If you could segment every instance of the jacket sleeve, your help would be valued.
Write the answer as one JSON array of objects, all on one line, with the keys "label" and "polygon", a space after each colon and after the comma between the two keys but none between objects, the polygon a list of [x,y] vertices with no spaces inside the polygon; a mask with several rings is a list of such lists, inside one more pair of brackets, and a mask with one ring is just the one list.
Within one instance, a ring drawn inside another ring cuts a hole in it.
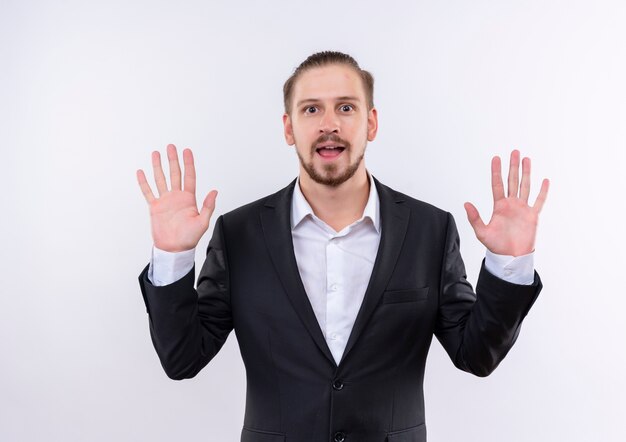
[{"label": "jacket sleeve", "polygon": [[194,377],[220,350],[233,327],[229,287],[229,274],[223,230],[223,220],[220,216],[216,223],[213,234],[208,246],[206,258],[197,281],[197,289],[194,288],[195,266],[181,279],[171,284],[159,287],[152,285],[147,276],[148,265],[139,276],[139,283],[149,317],[149,327],[153,344],[168,377],[177,380]]},{"label": "jacket sleeve", "polygon": [[481,376],[488,376],[504,358],[515,342],[519,333],[522,321],[535,301],[542,287],[541,280],[535,271],[533,285],[519,285],[507,282],[493,275],[485,269],[483,260],[475,293],[466,278],[466,272],[460,253],[460,240],[452,214],[448,214],[448,222],[440,281],[440,291],[439,308],[435,330],[435,334],[457,368]]}]

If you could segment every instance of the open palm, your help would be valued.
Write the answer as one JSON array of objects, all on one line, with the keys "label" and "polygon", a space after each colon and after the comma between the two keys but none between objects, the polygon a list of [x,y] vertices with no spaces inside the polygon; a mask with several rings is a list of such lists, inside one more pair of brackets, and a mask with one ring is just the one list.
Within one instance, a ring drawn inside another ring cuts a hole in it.
[{"label": "open palm", "polygon": [[534,205],[530,206],[528,202],[530,190],[530,175],[531,165],[529,157],[522,160],[522,173],[521,182],[519,177],[520,155],[519,151],[515,150],[511,154],[508,181],[508,192],[506,196],[502,179],[500,158],[496,156],[492,159],[491,170],[494,205],[492,216],[488,224],[484,224],[475,206],[469,202],[465,204],[468,219],[474,230],[477,237],[491,252],[503,255],[520,256],[530,253],[534,250],[539,214],[545,202],[550,182],[544,178],[541,188]]},{"label": "open palm", "polygon": [[169,164],[171,189],[168,189],[166,179],[162,169],[159,151],[152,152],[152,165],[159,198],[155,197],[142,170],[137,170],[137,177],[139,185],[150,208],[151,227],[154,244],[157,248],[171,252],[178,252],[195,248],[202,236],[208,228],[211,216],[214,210],[217,192],[213,189],[205,198],[202,208],[198,211],[195,192],[196,179],[193,155],[190,149],[185,149],[183,153],[184,169],[184,186],[181,185],[181,171],[175,146],[171,144],[166,147]]}]

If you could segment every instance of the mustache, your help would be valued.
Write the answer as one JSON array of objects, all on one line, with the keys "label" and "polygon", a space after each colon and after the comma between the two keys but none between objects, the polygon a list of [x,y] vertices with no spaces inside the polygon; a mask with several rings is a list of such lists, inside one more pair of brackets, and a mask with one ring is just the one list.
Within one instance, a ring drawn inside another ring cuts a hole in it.
[{"label": "mustache", "polygon": [[328,134],[322,134],[312,145],[310,150],[315,151],[318,144],[326,142],[334,142],[343,146],[348,149],[352,146],[348,141],[343,139],[334,133]]}]

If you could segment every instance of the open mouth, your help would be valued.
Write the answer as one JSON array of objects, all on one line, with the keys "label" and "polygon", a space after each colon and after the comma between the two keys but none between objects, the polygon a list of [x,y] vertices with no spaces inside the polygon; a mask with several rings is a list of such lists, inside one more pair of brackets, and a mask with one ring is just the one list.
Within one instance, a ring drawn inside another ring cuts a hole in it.
[{"label": "open mouth", "polygon": [[345,147],[341,146],[326,146],[315,149],[317,153],[324,158],[334,158],[340,155],[345,149]]}]

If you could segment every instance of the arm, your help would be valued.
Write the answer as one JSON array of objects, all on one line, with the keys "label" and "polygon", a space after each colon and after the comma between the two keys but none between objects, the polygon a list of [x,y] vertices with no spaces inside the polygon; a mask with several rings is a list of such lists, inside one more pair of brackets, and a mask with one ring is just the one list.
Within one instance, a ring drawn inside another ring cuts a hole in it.
[{"label": "arm", "polygon": [[539,277],[535,272],[535,281],[530,285],[520,285],[507,282],[493,275],[482,266],[475,294],[466,277],[466,273],[459,249],[459,238],[454,219],[449,214],[444,255],[440,280],[440,302],[435,334],[457,368],[481,376],[488,376],[504,358],[517,339],[522,321],[535,301],[542,287]]},{"label": "arm", "polygon": [[212,238],[208,246],[206,258],[197,282],[197,290],[193,287],[195,267],[181,279],[171,284],[159,287],[152,284],[147,277],[148,267],[140,274],[139,282],[149,316],[150,332],[153,344],[166,373],[170,378],[179,380],[194,377],[220,350],[233,327],[230,303],[228,269],[223,234],[222,217],[217,220]]}]

